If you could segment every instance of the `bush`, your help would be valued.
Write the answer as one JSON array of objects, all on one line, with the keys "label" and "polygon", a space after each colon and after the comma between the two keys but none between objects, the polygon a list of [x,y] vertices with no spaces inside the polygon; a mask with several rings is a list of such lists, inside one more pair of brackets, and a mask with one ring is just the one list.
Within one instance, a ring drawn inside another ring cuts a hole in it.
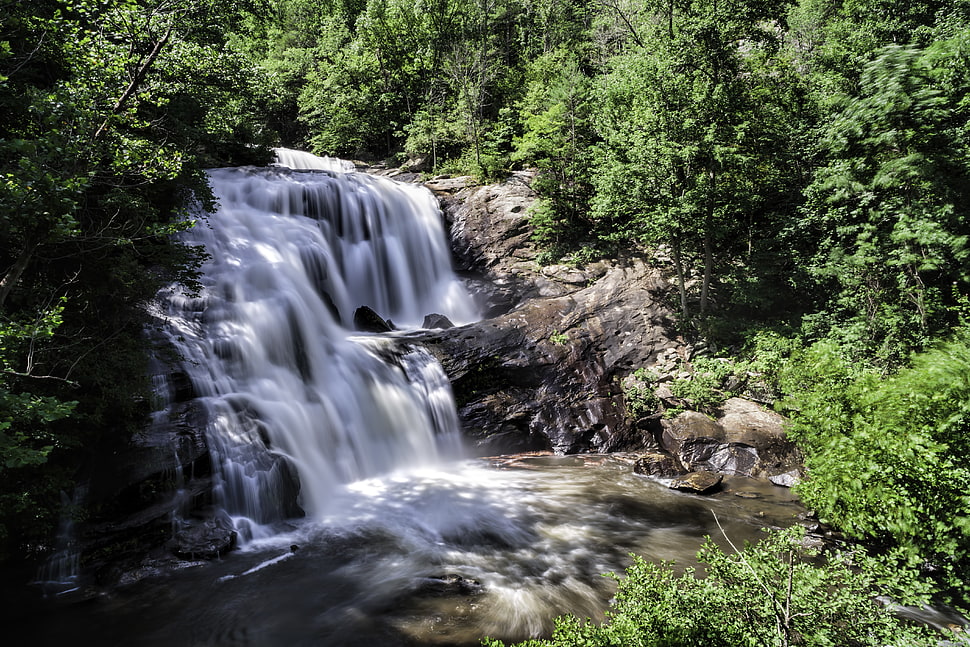
[{"label": "bush", "polygon": [[790,435],[805,451],[808,479],[799,488],[800,497],[826,521],[845,531],[849,536],[897,548],[908,563],[931,562],[942,589],[951,589],[958,603],[967,598],[970,552],[970,467],[970,345],[966,339],[957,339],[915,356],[908,367],[889,377],[862,370],[841,356],[831,344],[817,344],[808,350],[800,363],[801,384],[806,388],[788,399],[792,420]]},{"label": "bush", "polygon": [[[610,575],[618,581],[618,590],[604,623],[599,625],[570,616],[558,618],[551,639],[524,641],[518,647],[695,647],[787,647],[792,645],[815,646],[894,646],[919,647],[939,644],[939,636],[899,618],[877,601],[882,573],[868,558],[839,554],[822,557],[802,547],[798,528],[769,533],[761,542],[727,554],[708,538],[697,557],[707,566],[701,578],[691,568],[678,576],[670,563],[654,564],[636,556],[625,577]],[[489,647],[498,647],[503,643],[487,639],[482,643]]]}]

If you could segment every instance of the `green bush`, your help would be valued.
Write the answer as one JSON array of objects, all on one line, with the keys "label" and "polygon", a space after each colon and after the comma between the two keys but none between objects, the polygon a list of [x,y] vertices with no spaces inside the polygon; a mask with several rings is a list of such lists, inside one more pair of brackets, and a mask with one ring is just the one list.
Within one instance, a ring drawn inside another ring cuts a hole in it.
[{"label": "green bush", "polygon": [[[679,575],[670,563],[654,564],[636,556],[625,577],[613,575],[619,586],[604,623],[596,624],[570,616],[558,618],[551,639],[524,641],[518,647],[702,647],[874,646],[920,647],[940,644],[938,635],[900,619],[875,599],[881,592],[879,581],[883,574],[868,558],[839,554],[822,557],[802,547],[799,536],[800,528],[768,534],[763,541],[732,553],[724,552],[708,538],[697,557],[707,565],[702,574],[690,569]],[[500,647],[501,642],[487,639],[482,643],[488,647]]]},{"label": "green bush", "polygon": [[953,590],[957,602],[967,597],[970,553],[970,470],[967,466],[970,455],[970,343],[961,337],[927,352],[914,355],[909,366],[888,378],[862,369],[839,354],[834,345],[819,343],[807,350],[799,363],[800,381],[791,381],[789,388],[800,383],[804,388],[788,398],[792,423],[789,434],[805,450],[808,478],[799,488],[799,495],[826,520],[853,537],[897,548],[908,563],[932,562],[941,587]]}]

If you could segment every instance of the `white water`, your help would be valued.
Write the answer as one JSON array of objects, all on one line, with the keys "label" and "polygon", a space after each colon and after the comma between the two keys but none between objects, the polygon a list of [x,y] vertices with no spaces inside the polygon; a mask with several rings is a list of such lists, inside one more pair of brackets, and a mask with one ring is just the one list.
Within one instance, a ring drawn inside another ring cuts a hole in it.
[{"label": "white water", "polygon": [[[205,246],[212,258],[204,265],[200,295],[165,294],[158,307],[208,420],[206,434],[217,475],[217,501],[234,518],[243,547],[203,569],[186,569],[157,584],[146,580],[69,623],[73,635],[101,635],[107,625],[125,645],[352,645],[477,644],[483,635],[514,639],[549,633],[553,617],[565,613],[600,618],[614,587],[602,573],[624,569],[633,551],[655,559],[690,561],[704,534],[715,531],[713,508],[736,542],[755,537],[766,507],[784,517],[788,501],[747,503],[732,496],[699,500],[636,476],[622,458],[535,457],[510,459],[463,459],[454,402],[446,375],[427,353],[400,347],[394,336],[362,335],[349,330],[355,308],[366,304],[401,327],[416,327],[433,311],[459,324],[476,319],[475,309],[451,271],[438,208],[428,191],[358,174],[342,163],[283,151],[281,159],[305,169],[217,169],[210,173],[220,210],[185,235],[188,242]],[[471,594],[453,589],[428,593],[453,576],[481,587]],[[769,487],[773,498],[789,492]]]},{"label": "white water", "polygon": [[197,296],[175,291],[166,295],[158,308],[208,418],[206,437],[218,471],[217,500],[235,519],[244,539],[273,533],[271,525],[303,512],[316,519],[330,512],[334,493],[348,482],[432,464],[456,450],[458,428],[449,386],[440,369],[423,350],[396,351],[383,340],[355,335],[350,329],[355,309],[366,304],[399,327],[418,327],[427,313],[441,313],[460,325],[478,317],[473,303],[451,271],[450,257],[435,200],[428,190],[352,172],[340,162],[282,150],[280,160],[314,170],[227,168],[209,172],[219,210],[184,235],[186,243],[204,246],[210,257],[202,268],[204,290]]}]

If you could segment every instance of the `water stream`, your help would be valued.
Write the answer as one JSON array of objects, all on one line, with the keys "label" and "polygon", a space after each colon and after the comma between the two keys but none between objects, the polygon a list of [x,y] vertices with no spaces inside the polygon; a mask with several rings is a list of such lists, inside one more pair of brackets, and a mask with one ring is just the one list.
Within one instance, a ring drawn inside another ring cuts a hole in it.
[{"label": "water stream", "polygon": [[789,525],[797,509],[788,490],[745,479],[729,479],[724,492],[706,499],[676,492],[634,474],[628,456],[474,458],[464,453],[448,380],[430,354],[399,344],[393,335],[367,335],[352,331],[353,311],[365,304],[400,328],[418,328],[427,314],[440,312],[459,325],[477,319],[475,305],[451,271],[449,251],[435,200],[427,190],[353,172],[343,163],[283,150],[278,167],[211,170],[210,175],[220,209],[186,234],[188,243],[205,246],[211,258],[203,268],[203,290],[197,295],[174,290],[161,296],[156,314],[164,321],[207,420],[206,436],[216,471],[216,498],[239,532],[241,548],[221,559],[138,580],[87,605],[62,608],[62,621],[43,627],[35,645],[91,640],[100,645],[475,645],[485,635],[515,640],[547,633],[554,617],[567,612],[599,619],[614,589],[605,572],[623,570],[632,552],[689,565],[704,535],[720,536],[714,514],[734,542],[756,538],[762,525]]}]

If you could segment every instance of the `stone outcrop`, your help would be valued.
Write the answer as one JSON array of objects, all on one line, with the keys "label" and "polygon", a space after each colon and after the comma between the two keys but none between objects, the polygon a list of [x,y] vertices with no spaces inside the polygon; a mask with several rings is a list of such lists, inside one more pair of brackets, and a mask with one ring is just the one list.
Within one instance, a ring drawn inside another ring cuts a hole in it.
[{"label": "stone outcrop", "polygon": [[381,333],[393,331],[392,323],[384,319],[375,311],[369,306],[359,306],[355,311],[353,319],[355,329],[359,331],[375,333]]},{"label": "stone outcrop", "polygon": [[[474,324],[442,331],[426,331],[412,335],[436,355],[451,380],[462,423],[485,453],[550,449],[562,454],[644,446],[642,434],[632,429],[626,417],[620,378],[635,368],[649,363],[672,343],[670,312],[662,304],[667,285],[656,271],[638,259],[608,267],[589,287],[575,287],[561,295],[530,298],[510,311]],[[531,278],[520,278],[526,287]]]},{"label": "stone outcrop", "polygon": [[686,411],[669,420],[663,420],[657,440],[660,449],[674,457],[689,471],[701,470],[734,475],[774,478],[778,484],[790,486],[796,482],[800,457],[796,448],[785,436],[785,418],[753,402],[739,398],[731,398],[721,406],[716,419],[698,412]]},{"label": "stone outcrop", "polygon": [[677,464],[655,462],[643,470],[659,470],[668,476],[696,471],[765,476],[781,475],[793,469],[792,446],[784,439],[781,417],[743,399],[728,400],[716,421],[700,413],[688,412],[672,420],[627,420],[622,383],[634,369],[643,367],[668,372],[695,351],[674,333],[671,288],[659,270],[638,258],[599,262],[582,267],[538,265],[528,213],[536,196],[530,187],[532,173],[518,172],[501,185],[477,186],[468,178],[442,178],[426,183],[438,196],[451,233],[457,266],[478,296],[487,319],[461,328],[418,333],[414,336],[437,356],[452,382],[462,423],[484,452],[550,450],[560,453],[619,450],[657,450]]}]

